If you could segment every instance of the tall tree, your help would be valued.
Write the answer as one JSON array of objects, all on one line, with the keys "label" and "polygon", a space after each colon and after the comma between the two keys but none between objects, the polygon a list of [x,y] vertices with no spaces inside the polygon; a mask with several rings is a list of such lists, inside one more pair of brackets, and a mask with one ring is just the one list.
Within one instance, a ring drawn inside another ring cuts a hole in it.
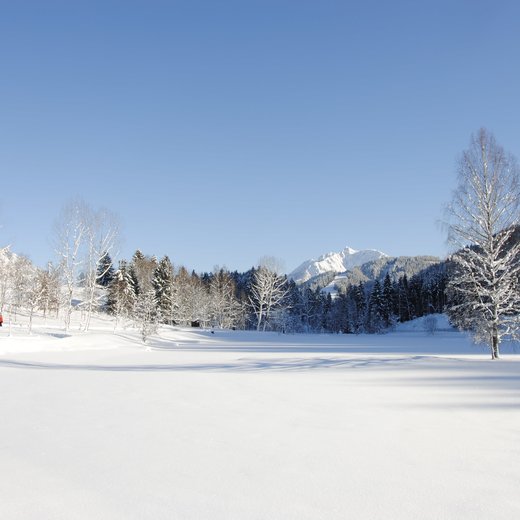
[{"label": "tall tree", "polygon": [[492,359],[498,358],[501,339],[508,336],[517,336],[519,329],[520,301],[518,294],[518,284],[520,273],[520,241],[510,241],[516,227],[520,224],[520,194],[519,171],[515,158],[503,150],[488,131],[481,129],[471,140],[470,147],[463,153],[458,170],[459,183],[448,210],[448,236],[451,243],[460,249],[452,256],[455,268],[449,284],[451,299],[450,315],[458,326],[472,330],[475,338],[488,344]]},{"label": "tall tree", "polygon": [[41,296],[38,303],[39,309],[43,311],[45,319],[51,310],[58,316],[60,301],[60,292],[61,288],[60,283],[60,274],[59,269],[49,262],[46,270],[40,270],[37,282]]},{"label": "tall tree", "polygon": [[384,303],[382,288],[378,279],[374,283],[368,302],[368,307],[366,321],[366,330],[370,333],[381,333],[385,326],[384,320],[385,308],[385,301]]},{"label": "tall tree", "polygon": [[411,296],[410,285],[406,273],[398,280],[397,289],[397,307],[399,319],[400,322],[405,322],[410,320],[414,318],[413,308],[411,300]]},{"label": "tall tree", "polygon": [[139,249],[133,255],[130,267],[131,274],[134,278],[137,295],[148,291],[153,288],[153,280],[156,269],[158,265],[157,258],[145,256]]},{"label": "tall tree", "polygon": [[367,311],[367,306],[365,288],[364,284],[361,281],[357,286],[353,286],[349,292],[352,300],[351,312],[352,320],[352,329],[354,333],[359,334],[365,331],[365,323]]},{"label": "tall tree", "polygon": [[95,210],[79,198],[64,206],[55,224],[54,232],[56,252],[60,260],[60,267],[66,289],[65,294],[66,309],[65,324],[67,330],[70,326],[70,321],[73,308],[73,295],[81,268],[84,291],[84,300],[83,305],[87,310],[85,329],[88,329],[90,319],[96,300],[96,288],[101,277],[106,273],[100,267],[115,244],[117,239],[119,226],[117,217],[105,209]]},{"label": "tall tree", "polygon": [[12,280],[12,275],[15,257],[8,246],[0,249],[0,313],[4,311],[4,307],[7,303],[8,295]]},{"label": "tall tree", "polygon": [[387,328],[392,327],[395,323],[394,306],[395,308],[395,291],[389,275],[388,272],[384,278],[382,294],[383,306],[383,319],[384,327]]},{"label": "tall tree", "polygon": [[288,292],[287,279],[279,274],[279,264],[275,259],[268,257],[261,260],[259,268],[255,272],[251,289],[250,300],[250,304],[254,310],[257,320],[256,329],[265,331],[274,310],[281,305]]},{"label": "tall tree", "polygon": [[88,227],[88,207],[82,200],[74,200],[62,208],[60,215],[55,223],[54,231],[56,252],[60,260],[59,264],[65,285],[65,329],[69,330],[73,306],[73,295],[80,267],[84,262],[82,255],[82,247],[86,238]]},{"label": "tall tree", "polygon": [[115,272],[114,277],[108,288],[107,310],[115,316],[115,329],[120,317],[127,318],[132,316],[136,300],[136,294],[134,281],[129,271],[126,261],[120,261],[118,270]]},{"label": "tall tree", "polygon": [[161,319],[154,290],[151,287],[144,292],[141,292],[136,302],[134,316],[135,323],[141,335],[142,342],[145,344],[149,336],[156,333]]},{"label": "tall tree", "polygon": [[220,328],[231,328],[237,325],[242,317],[242,307],[235,295],[235,283],[229,272],[222,268],[220,269],[216,268],[211,278],[209,285],[209,295],[211,320],[213,325]]},{"label": "tall tree", "polygon": [[173,299],[174,297],[174,312],[173,321],[179,325],[189,325],[193,318],[192,307],[192,279],[189,273],[185,267],[181,266],[178,270],[175,277]]},{"label": "tall tree", "polygon": [[173,325],[176,305],[175,296],[175,288],[174,284],[175,278],[174,269],[173,265],[168,256],[164,256],[160,261],[155,271],[152,283],[155,291],[157,303],[160,310],[161,316],[164,322]]},{"label": "tall tree", "polygon": [[[16,314],[21,307],[27,306],[28,299],[32,299],[34,297],[32,293],[35,285],[36,273],[36,269],[32,264],[28,258],[22,255],[16,255],[14,258],[11,280],[11,311],[16,317]],[[31,302],[31,313],[33,312],[36,302]]]},{"label": "tall tree", "polygon": [[98,284],[103,287],[108,287],[112,281],[114,277],[115,272],[112,260],[108,252],[105,253],[107,254],[103,254],[99,262],[98,268],[97,275]]},{"label": "tall tree", "polygon": [[87,248],[86,255],[86,260],[85,301],[87,309],[87,315],[85,323],[85,330],[88,330],[92,313],[97,303],[98,296],[96,290],[101,284],[102,280],[108,281],[111,273],[112,263],[109,254],[116,244],[119,232],[119,222],[117,217],[105,208],[95,210],[88,208],[87,228],[86,233],[87,237],[86,244]]}]

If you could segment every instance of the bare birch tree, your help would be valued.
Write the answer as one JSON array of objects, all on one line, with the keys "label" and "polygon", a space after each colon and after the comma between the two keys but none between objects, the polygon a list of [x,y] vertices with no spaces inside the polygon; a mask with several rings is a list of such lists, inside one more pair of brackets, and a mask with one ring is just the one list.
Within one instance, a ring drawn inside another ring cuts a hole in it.
[{"label": "bare birch tree", "polygon": [[454,264],[454,272],[448,288],[451,300],[449,311],[450,317],[459,327],[471,330],[476,340],[489,344],[492,359],[499,358],[499,346],[502,338],[517,336],[519,329],[520,301],[519,295],[520,259],[520,240],[511,240],[519,223],[520,202],[519,171],[515,158],[504,151],[496,142],[492,134],[482,129],[472,138],[470,148],[463,153],[458,169],[459,183],[448,211],[448,240],[459,249],[452,257]]},{"label": "bare birch tree", "polygon": [[275,259],[271,257],[265,257],[260,261],[259,266],[254,275],[249,300],[257,318],[257,330],[266,330],[273,313],[282,303],[288,293],[287,278],[281,275],[280,263]]},{"label": "bare birch tree", "polygon": [[28,304],[28,298],[35,284],[36,273],[36,269],[28,258],[22,255],[15,255],[12,265],[10,285],[10,310],[16,321],[17,314],[22,307],[26,307]]},{"label": "bare birch tree", "polygon": [[54,234],[55,240],[55,249],[60,261],[60,266],[65,288],[64,302],[65,306],[65,329],[69,330],[73,305],[74,290],[80,273],[84,276],[84,304],[87,312],[86,316],[85,329],[89,326],[91,314],[95,303],[97,282],[104,273],[99,273],[99,267],[105,257],[115,246],[119,228],[118,219],[106,209],[94,210],[82,200],[78,199],[73,201],[64,207],[55,224]]},{"label": "bare birch tree", "polygon": [[45,296],[46,288],[43,282],[45,275],[45,271],[31,265],[28,270],[26,279],[28,283],[26,284],[24,294],[24,304],[29,316],[29,323],[28,328],[29,334],[32,334],[33,319],[35,310],[41,305],[42,300]]},{"label": "bare birch tree", "polygon": [[11,252],[8,246],[0,249],[0,313],[2,313],[7,302],[8,294],[12,276],[11,277],[13,266],[13,260],[14,256]]},{"label": "bare birch tree", "polygon": [[85,203],[80,200],[76,200],[63,207],[63,208],[54,226],[55,250],[60,260],[59,264],[63,279],[65,290],[64,298],[65,312],[65,330],[69,331],[73,307],[73,299],[76,283],[80,268],[84,261],[82,254],[82,248],[87,232],[87,219],[88,209]]},{"label": "bare birch tree", "polygon": [[52,311],[58,317],[60,302],[60,274],[59,269],[49,262],[47,266],[46,270],[40,270],[38,276],[37,283],[41,296],[39,300],[39,309],[43,312],[44,318],[47,318],[48,313]]}]

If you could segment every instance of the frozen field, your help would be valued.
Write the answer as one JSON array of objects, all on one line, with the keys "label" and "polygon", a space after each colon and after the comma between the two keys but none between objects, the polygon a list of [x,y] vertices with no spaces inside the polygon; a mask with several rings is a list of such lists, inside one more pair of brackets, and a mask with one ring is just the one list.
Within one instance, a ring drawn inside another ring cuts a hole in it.
[{"label": "frozen field", "polygon": [[145,519],[272,520],[497,519],[510,520],[520,517],[520,356],[504,347],[503,360],[491,362],[488,355],[457,332],[442,330],[429,337],[418,324],[383,336],[280,335],[269,333],[182,330],[165,328],[144,348],[133,329],[112,331],[113,323],[97,319],[90,332],[65,335],[58,325],[35,323],[35,334],[28,336],[24,325],[0,328],[0,518],[4,520]]}]

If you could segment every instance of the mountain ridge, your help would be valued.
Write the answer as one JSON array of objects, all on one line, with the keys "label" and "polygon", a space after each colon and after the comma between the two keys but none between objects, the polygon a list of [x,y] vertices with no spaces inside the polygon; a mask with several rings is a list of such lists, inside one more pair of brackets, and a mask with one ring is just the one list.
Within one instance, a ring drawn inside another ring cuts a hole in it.
[{"label": "mountain ridge", "polygon": [[347,246],[342,251],[325,253],[316,259],[310,259],[303,262],[298,267],[288,274],[288,278],[292,279],[298,284],[303,283],[315,277],[328,272],[340,273],[345,272],[369,262],[388,257],[385,253],[374,249],[360,250],[356,250]]}]

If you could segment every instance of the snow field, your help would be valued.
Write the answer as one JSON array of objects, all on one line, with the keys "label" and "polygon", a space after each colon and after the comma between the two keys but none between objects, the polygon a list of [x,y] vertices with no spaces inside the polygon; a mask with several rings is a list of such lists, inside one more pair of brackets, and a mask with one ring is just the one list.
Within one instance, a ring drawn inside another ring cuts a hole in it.
[{"label": "snow field", "polygon": [[476,349],[461,335],[451,331],[428,337],[424,332],[397,332],[383,336],[288,335],[164,329],[145,350],[132,329],[111,333],[111,324],[98,319],[92,331],[63,337],[45,335],[42,325],[33,336],[0,333],[1,457],[0,518],[17,519],[269,519],[512,519],[520,516],[520,500],[517,488],[520,477],[520,360],[513,352],[497,363],[489,361],[487,352]]}]

